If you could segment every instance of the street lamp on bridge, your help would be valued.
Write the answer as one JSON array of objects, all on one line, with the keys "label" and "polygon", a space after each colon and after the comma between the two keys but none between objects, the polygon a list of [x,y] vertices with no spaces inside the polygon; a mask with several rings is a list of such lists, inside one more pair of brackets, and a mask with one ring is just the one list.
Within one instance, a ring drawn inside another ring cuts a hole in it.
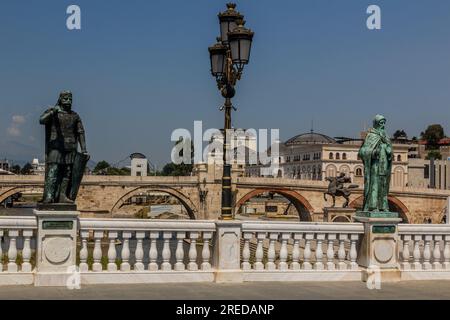
[{"label": "street lamp on bridge", "polygon": [[242,19],[245,17],[235,10],[237,4],[231,3],[227,3],[227,10],[219,14],[220,30],[221,36],[217,38],[217,43],[209,48],[212,75],[216,78],[218,88],[225,99],[224,106],[220,109],[225,111],[224,137],[223,144],[223,167],[222,190],[221,219],[225,220],[229,220],[233,219],[233,215],[231,185],[231,165],[227,158],[227,151],[230,147],[230,143],[227,139],[227,133],[231,128],[231,110],[233,107],[231,101],[235,94],[235,86],[237,81],[240,80],[244,67],[249,61],[252,42],[254,33],[251,30],[244,27],[245,21]]}]

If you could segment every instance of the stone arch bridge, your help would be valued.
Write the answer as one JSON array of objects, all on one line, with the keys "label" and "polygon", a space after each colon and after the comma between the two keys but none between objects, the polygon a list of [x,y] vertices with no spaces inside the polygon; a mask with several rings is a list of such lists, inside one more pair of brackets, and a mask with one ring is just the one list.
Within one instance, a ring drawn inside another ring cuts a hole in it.
[{"label": "stone arch bridge", "polygon": [[[201,174],[196,176],[184,177],[166,177],[94,176],[85,176],[82,183],[77,201],[78,208],[82,213],[91,214],[112,214],[120,212],[121,206],[132,196],[151,191],[166,193],[175,197],[184,205],[191,219],[215,219],[220,215],[221,179],[212,179]],[[266,192],[271,192],[285,196],[296,208],[300,215],[300,219],[306,221],[321,221],[323,216],[323,208],[331,204],[324,201],[323,194],[327,189],[327,183],[320,181],[310,181],[290,179],[258,178],[240,177],[233,180],[233,192],[235,200],[235,210],[251,198]],[[397,210],[408,223],[422,223],[430,219],[434,223],[440,223],[445,214],[448,198],[450,194],[450,190],[441,190],[402,188],[392,188],[389,199],[391,206]],[[0,176],[0,203],[16,193],[39,189],[43,188],[43,176]],[[356,207],[361,203],[363,189],[355,189],[350,199],[350,206]],[[337,206],[342,205],[342,199],[337,199]]]}]

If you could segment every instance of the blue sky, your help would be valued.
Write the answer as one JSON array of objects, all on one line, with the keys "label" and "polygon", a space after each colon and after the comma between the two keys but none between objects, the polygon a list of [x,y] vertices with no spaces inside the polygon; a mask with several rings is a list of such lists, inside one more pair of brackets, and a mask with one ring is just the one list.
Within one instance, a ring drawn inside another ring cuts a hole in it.
[{"label": "blue sky", "polygon": [[[82,117],[87,133],[87,144],[94,161],[105,159],[114,163],[134,152],[142,152],[160,167],[170,160],[171,132],[178,127],[193,130],[193,120],[202,120],[204,129],[223,126],[223,114],[217,109],[223,102],[209,71],[208,45],[213,44],[218,31],[217,13],[225,8],[225,1],[211,0],[133,0],[128,1],[72,0],[1,0],[0,5],[0,156],[18,159],[43,158],[43,128],[38,123],[38,117],[47,106],[55,103],[59,90],[70,89],[74,94],[74,108]],[[251,59],[238,86],[234,103],[239,110],[233,114],[233,126],[245,128],[279,128],[283,140],[299,133],[309,131],[313,119],[315,130],[333,136],[356,136],[376,113],[383,113],[388,119],[388,130],[403,129],[411,136],[417,135],[430,123],[441,123],[448,134],[450,126],[450,0],[414,0],[377,1],[353,0],[238,0],[238,10],[246,16],[247,26],[256,31]],[[366,27],[366,8],[371,4],[380,5],[382,12],[382,31],[369,31]],[[82,12],[82,31],[66,30],[66,8],[71,4],[80,5]]]}]

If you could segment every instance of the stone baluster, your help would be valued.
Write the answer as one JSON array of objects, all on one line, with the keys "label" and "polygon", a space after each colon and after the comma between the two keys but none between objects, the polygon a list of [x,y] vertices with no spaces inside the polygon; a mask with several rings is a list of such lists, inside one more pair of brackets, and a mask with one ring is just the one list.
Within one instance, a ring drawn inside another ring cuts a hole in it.
[{"label": "stone baluster", "polygon": [[133,234],[129,231],[123,231],[122,234],[123,242],[122,246],[121,257],[122,261],[120,267],[120,271],[124,271],[125,272],[130,271],[131,267],[129,262],[130,254],[129,244],[129,240]]},{"label": "stone baluster", "polygon": [[136,233],[137,245],[136,243],[135,258],[134,271],[144,271],[143,256],[144,258],[143,244],[143,240],[145,237],[145,232],[139,231],[137,231]]},{"label": "stone baluster", "polygon": [[292,253],[292,262],[290,265],[290,269],[293,270],[299,270],[301,267],[300,262],[299,264],[300,256],[300,241],[302,238],[302,234],[298,233],[294,233],[293,237],[294,241]]},{"label": "stone baluster", "polygon": [[331,233],[327,235],[328,244],[327,249],[327,270],[335,270],[334,253],[334,241],[336,240],[337,236],[337,235],[333,233],[332,235]]},{"label": "stone baluster", "polygon": [[443,255],[444,259],[443,268],[447,270],[450,269],[450,235],[445,235],[444,238],[444,248]]},{"label": "stone baluster", "polygon": [[23,230],[24,245],[23,248],[22,252],[23,262],[21,267],[21,271],[24,272],[31,272],[32,268],[30,261],[31,257],[31,238],[33,234],[33,230]]},{"label": "stone baluster", "polygon": [[117,256],[116,245],[116,240],[118,236],[118,232],[114,231],[109,231],[108,234],[109,242],[108,253],[108,261],[107,270],[110,271],[117,271],[117,267],[116,260]]},{"label": "stone baluster", "polygon": [[170,244],[170,240],[172,237],[172,232],[163,232],[163,241],[164,241],[162,253],[162,257],[163,261],[161,267],[162,271],[168,271],[172,270],[172,267],[170,261],[171,255]]},{"label": "stone baluster", "polygon": [[3,272],[3,262],[2,264],[3,258],[2,241],[4,233],[4,231],[2,230],[0,230],[0,273]]},{"label": "stone baluster", "polygon": [[241,268],[244,270],[249,270],[251,269],[251,265],[249,261],[250,259],[250,241],[253,235],[253,234],[249,232],[245,232],[243,235],[244,241],[244,245],[242,253],[242,261]]},{"label": "stone baluster", "polygon": [[431,235],[425,235],[424,238],[424,247],[423,258],[424,256],[423,266],[424,270],[428,270],[432,269],[432,266],[430,262],[431,256],[431,252],[430,243],[432,239],[433,236]]},{"label": "stone baluster", "polygon": [[311,240],[314,239],[314,234],[306,234],[305,237],[305,243],[304,256],[303,269],[306,270],[310,270],[312,269],[311,258]]},{"label": "stone baluster", "polygon": [[269,236],[269,241],[268,256],[268,260],[265,267],[268,270],[275,270],[276,268],[276,266],[274,262],[275,260],[275,242],[277,241],[278,237],[278,233],[270,233]]},{"label": "stone baluster", "polygon": [[255,254],[255,266],[254,264],[255,270],[262,270],[264,269],[263,258],[264,254],[263,247],[263,242],[266,237],[266,233],[257,232],[257,248]]},{"label": "stone baluster", "polygon": [[8,272],[17,272],[18,270],[18,266],[16,262],[17,256],[17,238],[19,235],[19,230],[13,229],[9,229],[8,233],[10,240],[8,254],[8,258],[9,260],[7,268]]},{"label": "stone baluster", "polygon": [[442,269],[441,256],[440,247],[440,243],[442,239],[442,235],[434,235],[434,242],[433,257],[433,261],[432,268],[436,270],[438,270]]},{"label": "stone baluster", "polygon": [[421,261],[420,263],[421,256],[420,247],[420,242],[422,239],[422,235],[414,235],[414,244],[413,257],[414,261],[413,262],[413,266],[414,270],[421,270],[422,268]]},{"label": "stone baluster", "polygon": [[316,234],[316,248],[315,255],[316,261],[314,265],[314,269],[317,270],[324,270],[323,257],[323,250],[322,246],[323,242],[325,239],[325,234]]},{"label": "stone baluster", "polygon": [[197,257],[197,240],[199,237],[199,232],[190,232],[189,235],[190,243],[189,254],[188,252],[189,257],[188,270],[191,271],[196,271],[198,270]]},{"label": "stone baluster", "polygon": [[156,242],[159,237],[159,232],[155,231],[151,231],[153,232],[150,232],[150,242],[149,257],[149,261],[148,270],[151,271],[156,271],[158,270],[158,266],[157,262],[158,254]]},{"label": "stone baluster", "polygon": [[339,234],[338,237],[339,241],[338,258],[339,262],[338,263],[338,269],[341,270],[345,270],[347,269],[347,265],[345,261],[346,255],[345,246],[345,242],[347,239],[347,234]]},{"label": "stone baluster", "polygon": [[350,242],[351,242],[349,255],[350,261],[350,269],[353,270],[358,270],[358,265],[356,261],[357,259],[357,254],[356,245],[359,238],[359,235],[357,234],[350,234]]},{"label": "stone baluster", "polygon": [[174,268],[177,271],[181,271],[185,270],[184,257],[184,253],[183,242],[186,236],[186,232],[177,232],[176,234],[177,242],[177,246],[175,254],[176,260],[176,262]]},{"label": "stone baluster", "polygon": [[87,240],[89,236],[89,231],[87,230],[82,230],[80,231],[81,241],[81,249],[79,254],[80,256],[80,262],[79,266],[80,272],[86,272],[90,269],[87,263],[88,255]]},{"label": "stone baluster", "polygon": [[278,264],[278,269],[281,270],[288,270],[288,266],[287,262],[288,252],[287,244],[289,239],[290,239],[291,235],[290,233],[282,233],[281,236],[281,246],[279,256],[280,254],[280,260]]},{"label": "stone baluster", "polygon": [[95,245],[94,243],[93,258],[94,262],[92,268],[93,272],[100,272],[102,271],[102,267],[101,260],[102,256],[101,241],[104,236],[104,232],[102,231],[95,231],[94,233]]},{"label": "stone baluster", "polygon": [[409,261],[410,259],[410,252],[409,247],[410,245],[411,235],[404,235],[402,236],[403,246],[402,257],[402,261],[400,265],[402,270],[409,270],[411,269],[411,265]]},{"label": "stone baluster", "polygon": [[203,240],[202,259],[201,270],[209,270],[211,269],[210,258],[211,256],[209,244],[213,234],[212,232],[203,232]]}]

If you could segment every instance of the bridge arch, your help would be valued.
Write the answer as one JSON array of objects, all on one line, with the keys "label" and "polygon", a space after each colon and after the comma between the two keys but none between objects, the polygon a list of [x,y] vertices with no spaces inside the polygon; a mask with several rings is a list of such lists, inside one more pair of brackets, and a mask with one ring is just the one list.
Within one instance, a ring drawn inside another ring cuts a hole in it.
[{"label": "bridge arch", "polygon": [[24,193],[28,191],[33,191],[38,190],[42,192],[43,194],[43,189],[44,189],[42,185],[31,185],[27,186],[19,186],[13,187],[5,191],[1,194],[0,195],[0,203],[4,202],[5,200],[14,195],[20,193]]},{"label": "bridge arch", "polygon": [[[410,223],[409,212],[409,210],[403,202],[397,198],[393,196],[388,196],[388,200],[391,211],[392,210],[399,213],[400,217],[402,218],[404,223]],[[354,200],[350,202],[349,207],[354,208],[361,208],[363,203],[364,197],[365,196],[360,196]]]},{"label": "bridge arch", "polygon": [[172,196],[178,200],[184,207],[189,215],[190,219],[194,220],[197,219],[198,212],[196,207],[189,197],[188,197],[179,191],[175,189],[167,187],[161,186],[140,186],[130,191],[123,195],[117,200],[109,212],[114,213],[125,203],[125,201],[134,196],[138,195],[144,191],[149,192],[159,192],[166,193]]},{"label": "bridge arch", "polygon": [[274,188],[259,188],[251,191],[246,194],[236,201],[235,212],[238,212],[239,208],[246,202],[252,198],[261,194],[269,192],[275,193],[281,195],[290,201],[295,207],[299,213],[299,217],[301,221],[312,221],[312,215],[314,211],[313,207],[308,201],[308,200],[294,190],[290,190]]}]

